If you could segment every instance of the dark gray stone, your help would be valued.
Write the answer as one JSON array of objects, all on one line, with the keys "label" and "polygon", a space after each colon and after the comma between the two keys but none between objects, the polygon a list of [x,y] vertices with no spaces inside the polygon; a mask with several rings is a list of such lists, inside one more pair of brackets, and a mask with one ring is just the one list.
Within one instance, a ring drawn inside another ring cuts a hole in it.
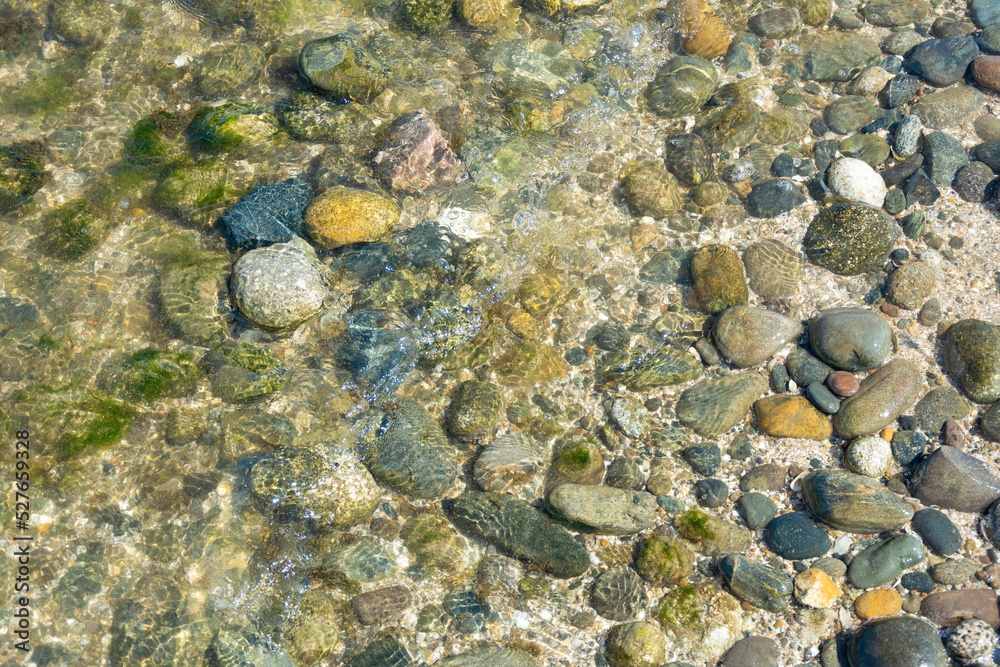
[{"label": "dark gray stone", "polygon": [[849,648],[849,654],[852,667],[948,667],[949,661],[936,627],[918,618],[909,615],[876,620],[867,624],[854,633]]},{"label": "dark gray stone", "polygon": [[958,170],[969,163],[968,156],[965,149],[958,140],[943,132],[937,131],[924,135],[924,169],[937,186],[950,187]]},{"label": "dark gray stone", "polygon": [[967,512],[981,513],[1000,497],[1000,481],[986,462],[953,447],[944,446],[940,448],[917,466],[911,482],[911,494],[926,504]]},{"label": "dark gray stone", "polygon": [[755,531],[761,529],[774,518],[777,508],[774,502],[762,493],[752,492],[743,494],[736,503],[737,509],[751,531]]},{"label": "dark gray stone", "polygon": [[793,587],[791,578],[779,570],[763,565],[751,559],[741,555],[730,554],[722,558],[718,567],[733,593],[738,597],[761,609],[773,612],[779,612],[787,607]]},{"label": "dark gray stone", "polygon": [[922,78],[934,86],[943,88],[952,85],[962,79],[969,65],[979,53],[978,47],[973,39],[966,37],[947,37],[945,38],[928,40],[916,46],[910,53],[906,60],[905,66],[908,72]]},{"label": "dark gray stone", "polygon": [[825,523],[842,531],[861,534],[876,533],[894,529],[908,522],[913,514],[912,508],[883,485],[872,479],[844,471],[834,470],[818,470],[806,475],[801,481],[802,495],[806,505],[815,516]]},{"label": "dark gray stone", "polygon": [[938,555],[947,556],[957,553],[962,545],[962,537],[954,523],[943,513],[935,509],[929,508],[920,510],[914,514],[911,525],[916,532],[923,538],[925,543]]},{"label": "dark gray stone", "polygon": [[776,517],[767,525],[765,538],[767,545],[774,553],[787,560],[796,560],[822,557],[831,549],[831,541],[826,532],[812,521],[805,513],[797,512]]},{"label": "dark gray stone", "polygon": [[789,211],[806,202],[805,196],[792,180],[781,178],[763,181],[754,186],[746,200],[746,210],[752,216],[760,218],[772,218]]}]

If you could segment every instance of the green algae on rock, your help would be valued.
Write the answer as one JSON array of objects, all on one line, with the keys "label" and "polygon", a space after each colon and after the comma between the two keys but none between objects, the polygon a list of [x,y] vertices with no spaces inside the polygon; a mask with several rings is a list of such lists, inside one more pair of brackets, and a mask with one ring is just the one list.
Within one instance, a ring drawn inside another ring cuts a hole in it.
[{"label": "green algae on rock", "polygon": [[103,366],[96,383],[99,389],[120,399],[131,401],[153,401],[166,397],[177,397],[194,390],[196,381],[204,374],[201,366],[193,361],[191,354],[146,348],[116,362],[108,362]]},{"label": "green algae on rock", "polygon": [[879,208],[859,202],[848,202],[833,205],[821,211],[810,224],[802,241],[805,253],[810,262],[839,275],[852,276],[881,269],[899,236],[899,226]]},{"label": "green algae on rock", "polygon": [[277,105],[278,116],[284,126],[293,137],[308,141],[341,143],[362,142],[375,131],[374,114],[368,107],[358,103],[340,104],[308,92],[297,92]]},{"label": "green algae on rock", "polygon": [[666,652],[665,636],[655,624],[643,620],[615,626],[609,633],[606,643],[606,656],[609,664],[613,667],[659,667],[663,662]]},{"label": "green algae on rock", "polygon": [[377,97],[387,86],[392,74],[391,70],[366,49],[354,36],[348,33],[340,33],[329,37],[313,40],[304,45],[298,57],[298,68],[303,77],[315,87],[339,97],[352,101],[365,102]]},{"label": "green algae on rock", "polygon": [[401,0],[400,4],[407,21],[417,32],[430,33],[441,33],[450,26],[455,7],[455,0]]},{"label": "green algae on rock", "polygon": [[651,585],[658,587],[669,587],[679,584],[691,574],[695,561],[695,555],[682,539],[659,535],[654,535],[645,542],[637,557],[635,566],[640,576]]},{"label": "green algae on rock", "polygon": [[278,134],[281,128],[272,108],[241,102],[228,102],[218,106],[205,107],[196,112],[188,128],[188,132],[205,149],[211,152],[231,152],[240,149],[246,150],[260,146]]},{"label": "green algae on rock", "polygon": [[545,487],[551,489],[560,484],[567,483],[594,485],[601,484],[605,471],[603,453],[597,442],[592,439],[567,439],[567,441],[557,445],[553,453],[552,462],[547,475]]},{"label": "green algae on rock", "polygon": [[609,354],[603,361],[600,372],[605,383],[622,383],[631,391],[643,391],[652,387],[669,386],[683,383],[699,377],[703,371],[703,365],[690,354],[683,350],[664,344],[654,350],[639,348],[623,350]]},{"label": "green algae on rock", "polygon": [[574,540],[570,533],[527,503],[505,494],[495,494],[473,491],[466,491],[452,503],[449,512],[459,527],[519,558],[535,564],[548,573],[559,578],[571,578],[583,574],[589,567],[589,557],[584,547]]},{"label": "green algae on rock", "polygon": [[27,203],[31,197],[52,178],[52,174],[44,170],[45,144],[39,141],[16,143],[0,147],[0,214],[7,213]]},{"label": "green algae on rock", "polygon": [[288,370],[271,352],[259,346],[243,342],[227,341],[210,351],[206,357],[210,369],[209,373],[213,394],[224,401],[237,403],[255,400],[280,390],[287,381]]},{"label": "green algae on rock", "polygon": [[137,413],[131,405],[98,391],[88,391],[69,385],[58,387],[41,385],[18,392],[15,398],[15,416],[20,417],[32,425],[32,436],[39,442],[44,443],[43,450],[61,458],[73,458],[92,449],[112,445],[125,437]]},{"label": "green algae on rock", "polygon": [[945,353],[945,366],[949,373],[956,378],[967,396],[977,403],[990,403],[1000,400],[1000,327],[976,319],[966,319],[951,325],[947,330],[944,337]]},{"label": "green algae on rock", "polygon": [[738,600],[724,591],[714,582],[706,581],[677,587],[663,597],[655,613],[667,637],[682,650],[688,659],[699,661],[713,661],[722,656],[743,634],[741,629],[743,612]]}]

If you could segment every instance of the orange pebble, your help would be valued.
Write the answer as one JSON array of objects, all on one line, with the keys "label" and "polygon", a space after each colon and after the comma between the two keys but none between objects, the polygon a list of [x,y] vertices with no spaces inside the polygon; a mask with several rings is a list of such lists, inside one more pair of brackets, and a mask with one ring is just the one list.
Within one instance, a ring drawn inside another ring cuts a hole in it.
[{"label": "orange pebble", "polygon": [[894,434],[894,431],[892,427],[886,427],[881,433],[882,438],[887,441],[891,442]]},{"label": "orange pebble", "polygon": [[854,608],[856,616],[861,620],[891,616],[901,611],[902,599],[896,591],[889,589],[873,589],[861,594],[855,601]]}]

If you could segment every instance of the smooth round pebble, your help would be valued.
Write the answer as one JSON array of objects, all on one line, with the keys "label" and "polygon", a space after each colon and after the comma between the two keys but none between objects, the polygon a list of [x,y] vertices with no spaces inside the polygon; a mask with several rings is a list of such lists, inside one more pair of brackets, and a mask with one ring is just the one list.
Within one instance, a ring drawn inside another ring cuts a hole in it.
[{"label": "smooth round pebble", "polygon": [[877,479],[882,476],[888,468],[892,460],[892,451],[890,443],[879,435],[870,435],[853,440],[848,447],[845,457],[846,467],[854,473]]},{"label": "smooth round pebble", "polygon": [[835,371],[827,377],[826,382],[830,390],[840,397],[847,397],[856,393],[860,387],[860,383],[852,373],[845,371]]},{"label": "smooth round pebble", "polygon": [[865,620],[895,615],[901,611],[902,605],[902,599],[896,591],[888,589],[874,589],[862,593],[855,601],[854,609],[856,616],[860,619]]},{"label": "smooth round pebble", "polygon": [[886,184],[880,175],[869,165],[865,162],[855,158],[843,157],[833,161],[828,170],[828,183],[830,188],[838,197],[850,201],[860,201],[875,206],[881,207],[887,191]]},{"label": "smooth round pebble", "polygon": [[946,642],[946,647],[950,655],[961,660],[973,660],[986,657],[992,652],[996,642],[996,633],[990,625],[983,620],[971,619],[959,623],[948,636]]},{"label": "smooth round pebble", "polygon": [[247,319],[262,326],[279,329],[294,326],[319,312],[328,293],[329,271],[318,260],[311,246],[300,238],[290,242],[253,250],[243,255],[234,265],[231,282],[231,292],[234,303]]}]

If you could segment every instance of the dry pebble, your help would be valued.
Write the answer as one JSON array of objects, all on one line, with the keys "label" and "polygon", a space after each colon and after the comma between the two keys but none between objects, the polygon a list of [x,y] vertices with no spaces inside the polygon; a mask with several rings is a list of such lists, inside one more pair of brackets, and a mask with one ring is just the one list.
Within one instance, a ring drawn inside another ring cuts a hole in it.
[{"label": "dry pebble", "polygon": [[862,593],[855,601],[854,608],[856,616],[860,619],[865,620],[895,615],[900,612],[902,605],[902,599],[896,591],[887,589],[874,589]]}]

